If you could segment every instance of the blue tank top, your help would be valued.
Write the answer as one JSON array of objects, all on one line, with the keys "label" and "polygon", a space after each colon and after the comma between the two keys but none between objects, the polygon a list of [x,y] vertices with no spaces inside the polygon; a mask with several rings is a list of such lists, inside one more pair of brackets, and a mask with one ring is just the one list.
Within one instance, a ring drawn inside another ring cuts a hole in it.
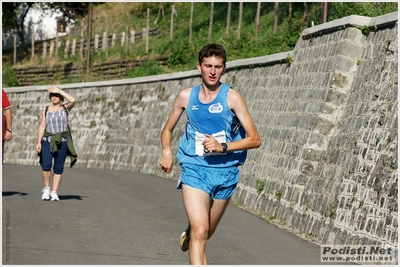
[{"label": "blue tank top", "polygon": [[177,156],[179,164],[188,163],[204,166],[221,167],[237,166],[243,164],[247,156],[247,150],[223,153],[204,152],[202,142],[205,138],[205,134],[213,135],[220,143],[225,142],[227,143],[239,140],[245,137],[245,132],[238,119],[235,113],[230,110],[227,101],[227,93],[231,87],[223,83],[215,99],[211,102],[206,104],[201,102],[199,98],[200,89],[201,85],[194,86],[191,91],[186,112],[188,120],[186,124],[185,131],[179,142]]}]

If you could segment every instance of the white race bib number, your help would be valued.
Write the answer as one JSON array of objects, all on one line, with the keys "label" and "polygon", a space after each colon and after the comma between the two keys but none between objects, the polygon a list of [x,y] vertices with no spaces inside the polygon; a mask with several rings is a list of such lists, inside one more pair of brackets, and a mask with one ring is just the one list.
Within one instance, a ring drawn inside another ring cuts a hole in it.
[{"label": "white race bib number", "polygon": [[[196,135],[196,155],[199,156],[221,155],[226,155],[226,153],[216,152],[208,151],[210,152],[205,152],[202,144],[205,139],[207,138],[205,134],[200,133],[196,131],[195,133]],[[220,143],[225,143],[226,141],[226,135],[225,131],[220,131],[222,132],[215,133],[211,135]]]}]

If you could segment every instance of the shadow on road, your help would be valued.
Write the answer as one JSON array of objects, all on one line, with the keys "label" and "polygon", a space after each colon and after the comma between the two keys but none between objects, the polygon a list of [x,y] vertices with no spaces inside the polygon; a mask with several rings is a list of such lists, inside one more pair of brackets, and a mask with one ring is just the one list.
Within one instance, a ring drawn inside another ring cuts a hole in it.
[{"label": "shadow on road", "polygon": [[15,191],[4,191],[6,192],[2,192],[2,196],[4,197],[5,196],[9,196],[18,195],[25,196],[29,194]]}]

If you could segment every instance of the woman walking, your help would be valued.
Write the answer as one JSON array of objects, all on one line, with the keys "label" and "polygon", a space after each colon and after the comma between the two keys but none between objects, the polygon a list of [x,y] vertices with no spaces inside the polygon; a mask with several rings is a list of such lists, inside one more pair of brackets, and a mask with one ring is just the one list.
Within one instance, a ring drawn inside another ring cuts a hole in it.
[{"label": "woman walking", "polygon": [[[68,114],[75,104],[75,99],[70,95],[57,87],[53,86],[48,89],[51,105],[43,109],[42,116],[39,127],[36,147],[36,151],[39,153],[44,185],[42,197],[43,200],[59,201],[58,191],[62,178],[66,157],[70,155],[71,161],[71,167],[75,164],[77,155],[73,146],[72,137],[69,129],[68,120]],[[52,165],[53,169],[52,187],[50,187],[51,173]],[[65,98],[69,103],[63,104]],[[53,164],[53,158],[54,160],[54,167]]]}]

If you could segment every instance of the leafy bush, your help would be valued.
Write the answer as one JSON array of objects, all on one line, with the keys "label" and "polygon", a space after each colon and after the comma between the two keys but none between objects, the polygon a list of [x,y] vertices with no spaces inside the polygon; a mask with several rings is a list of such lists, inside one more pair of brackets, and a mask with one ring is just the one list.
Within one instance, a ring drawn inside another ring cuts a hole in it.
[{"label": "leafy bush", "polygon": [[19,85],[19,81],[13,69],[10,65],[3,65],[2,72],[2,87],[12,87],[17,86]]},{"label": "leafy bush", "polygon": [[186,65],[194,60],[193,59],[194,57],[197,62],[197,54],[194,54],[194,52],[193,47],[190,47],[190,44],[185,39],[184,41],[180,40],[182,41],[177,41],[170,46],[170,55],[168,58],[167,63],[169,68],[179,67],[183,65]]},{"label": "leafy bush", "polygon": [[374,17],[394,12],[398,10],[398,2],[331,2],[329,10],[329,20],[333,20],[352,15],[356,14],[361,16]]},{"label": "leafy bush", "polygon": [[164,72],[162,68],[154,61],[147,61],[149,62],[145,63],[138,67],[133,69],[134,70],[127,70],[127,72],[128,78],[132,78],[139,77],[155,75],[163,74]]}]

